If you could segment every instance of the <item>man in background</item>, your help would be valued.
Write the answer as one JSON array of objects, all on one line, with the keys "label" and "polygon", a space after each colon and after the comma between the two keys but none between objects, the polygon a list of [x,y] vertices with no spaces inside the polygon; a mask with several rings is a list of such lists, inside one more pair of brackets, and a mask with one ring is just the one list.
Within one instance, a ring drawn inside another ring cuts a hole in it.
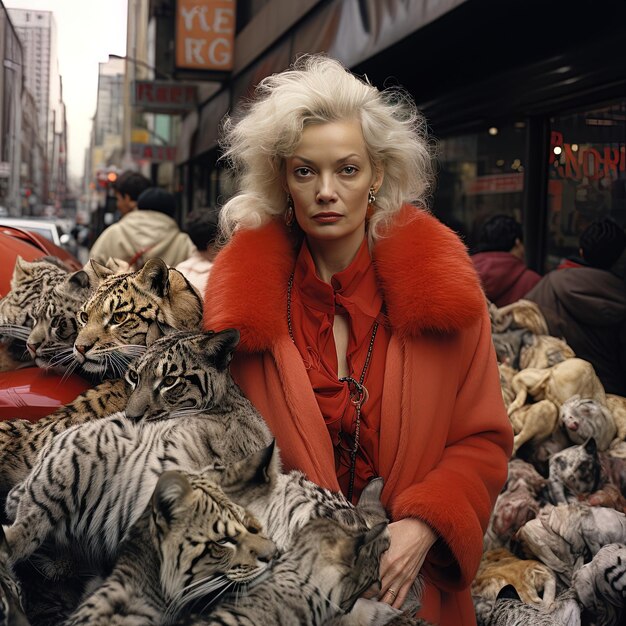
[{"label": "man in background", "polygon": [[137,201],[142,192],[152,186],[151,181],[140,173],[128,170],[121,174],[113,184],[113,187],[116,198],[116,206],[121,216],[118,222],[105,229],[96,240],[91,247],[90,252],[90,257],[104,263],[111,257],[115,256],[113,253],[117,248],[114,238],[114,234],[117,229],[110,230],[118,224],[122,223],[126,216],[137,208]]},{"label": "man in background", "polygon": [[616,274],[615,269],[626,247],[626,235],[622,227],[611,219],[606,217],[593,221],[579,237],[580,258],[584,265],[551,271],[527,294],[526,299],[533,301],[539,306],[547,321],[550,334],[564,339],[579,358],[590,361],[607,392],[626,396],[626,288],[623,277]]},{"label": "man in background", "polygon": [[487,298],[498,307],[510,304],[524,297],[540,280],[541,276],[527,267],[524,261],[525,250],[522,239],[522,226],[513,218],[506,215],[496,215],[489,218],[483,225],[480,232],[480,237],[476,252],[471,258],[478,273]]},{"label": "man in background", "polygon": [[191,256],[196,248],[187,234],[182,232],[174,218],[176,211],[176,201],[174,195],[159,187],[149,187],[138,196],[136,203],[136,210],[132,210],[119,221],[106,229],[91,249],[91,257],[104,264],[111,257],[128,262],[134,269],[141,268],[149,258],[161,258],[168,266],[174,266]]}]

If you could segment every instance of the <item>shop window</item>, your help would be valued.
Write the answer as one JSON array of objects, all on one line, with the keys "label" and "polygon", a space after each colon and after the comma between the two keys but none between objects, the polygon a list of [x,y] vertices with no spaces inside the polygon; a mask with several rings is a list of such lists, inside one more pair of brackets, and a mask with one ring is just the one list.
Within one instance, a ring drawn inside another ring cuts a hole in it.
[{"label": "shop window", "polygon": [[548,198],[548,245],[546,263],[546,270],[556,267],[564,257],[577,255],[579,235],[590,222],[599,217],[608,215],[626,227],[626,100],[605,105],[593,107],[583,111],[556,116],[551,119],[551,139],[549,163]]},{"label": "shop window", "polygon": [[471,251],[477,245],[479,232],[484,221],[494,214],[507,214],[522,222],[522,201],[524,182],[525,123],[512,121],[506,124],[495,124],[478,133],[445,138],[439,141],[437,175],[437,183],[433,204],[433,212],[441,220],[460,234]]}]

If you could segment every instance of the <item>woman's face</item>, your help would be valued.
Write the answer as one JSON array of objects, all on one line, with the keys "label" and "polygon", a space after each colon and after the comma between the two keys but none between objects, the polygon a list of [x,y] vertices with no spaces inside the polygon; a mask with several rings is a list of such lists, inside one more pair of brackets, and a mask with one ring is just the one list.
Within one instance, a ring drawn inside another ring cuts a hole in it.
[{"label": "woman's face", "polygon": [[286,184],[293,201],[296,220],[310,242],[334,242],[359,246],[365,233],[365,221],[368,204],[368,192],[371,186],[377,191],[383,178],[371,165],[360,124],[354,120],[309,125],[304,129],[301,139],[292,156],[286,159]]}]

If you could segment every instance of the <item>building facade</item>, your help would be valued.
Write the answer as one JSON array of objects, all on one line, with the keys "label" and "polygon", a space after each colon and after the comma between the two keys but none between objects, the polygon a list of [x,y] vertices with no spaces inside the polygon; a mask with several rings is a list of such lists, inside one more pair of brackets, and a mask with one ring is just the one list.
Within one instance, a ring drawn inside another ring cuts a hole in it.
[{"label": "building facade", "polygon": [[42,203],[58,208],[64,203],[67,187],[67,125],[65,105],[63,100],[61,76],[59,72],[57,52],[57,29],[53,13],[49,11],[38,11],[26,9],[8,9],[9,15],[22,44],[24,52],[24,79],[26,87],[34,97],[38,112],[39,130],[45,149]]},{"label": "building facade", "polygon": [[[263,77],[286,68],[302,52],[323,52],[335,57],[380,88],[393,86],[407,89],[425,115],[437,145],[437,183],[431,204],[433,212],[463,235],[470,249],[482,222],[495,212],[513,215],[523,223],[528,264],[542,272],[555,266],[561,257],[576,251],[579,232],[595,216],[610,215],[625,225],[626,55],[626,4],[618,0],[548,3],[538,0],[516,3],[487,0],[435,0],[428,2],[398,0],[238,0],[234,67],[225,79],[206,79],[201,106],[183,120],[177,150],[177,170],[187,209],[223,203],[232,191],[229,177],[218,161],[219,122],[225,113],[233,110]],[[151,0],[152,20],[173,20],[175,7],[172,0]],[[170,72],[174,66],[163,52],[159,68]],[[172,50],[172,44],[160,40],[157,50]]]},{"label": "building facade", "polygon": [[23,47],[5,9],[0,2],[0,164],[0,205],[4,211],[14,215],[20,215],[21,203],[20,187],[22,122],[21,105],[23,74]]}]

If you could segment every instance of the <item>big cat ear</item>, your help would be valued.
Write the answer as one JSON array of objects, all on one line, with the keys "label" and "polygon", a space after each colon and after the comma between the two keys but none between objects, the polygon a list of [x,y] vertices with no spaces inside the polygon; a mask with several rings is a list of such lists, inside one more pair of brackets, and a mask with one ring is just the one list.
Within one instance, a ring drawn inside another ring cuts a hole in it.
[{"label": "big cat ear", "polygon": [[207,354],[213,361],[217,369],[225,369],[231,361],[234,352],[239,342],[240,334],[237,329],[227,329],[208,336],[207,347]]},{"label": "big cat ear", "polygon": [[169,289],[169,271],[168,267],[162,259],[158,258],[154,258],[148,260],[136,278],[137,283],[147,290],[152,292],[160,298],[167,296]]}]

